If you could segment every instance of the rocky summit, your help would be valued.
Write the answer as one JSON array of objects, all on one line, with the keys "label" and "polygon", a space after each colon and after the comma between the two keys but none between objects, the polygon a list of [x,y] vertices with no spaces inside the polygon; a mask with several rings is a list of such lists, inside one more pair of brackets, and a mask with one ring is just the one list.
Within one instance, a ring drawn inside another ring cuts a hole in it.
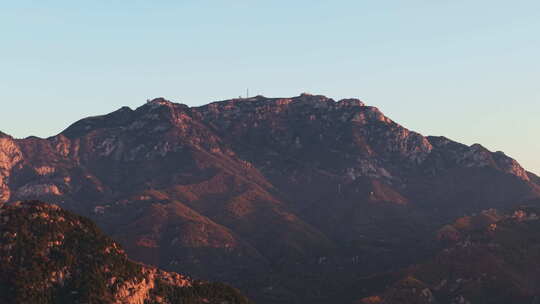
[{"label": "rocky summit", "polygon": [[106,115],[81,119],[54,137],[17,139],[0,133],[0,202],[34,199],[45,200],[92,219],[110,236],[121,244],[131,258],[168,270],[188,274],[193,277],[222,281],[239,288],[259,303],[349,303],[376,293],[363,285],[366,277],[401,269],[436,255],[442,245],[435,241],[440,228],[458,218],[492,208],[505,209],[540,196],[540,178],[522,168],[518,162],[501,152],[492,152],[478,144],[469,147],[444,137],[427,137],[407,129],[384,115],[380,110],[357,99],[334,100],[324,96],[304,94],[291,98],[268,98],[261,96],[220,101],[197,107],[191,107],[161,98],[150,100],[135,110],[125,107]]}]

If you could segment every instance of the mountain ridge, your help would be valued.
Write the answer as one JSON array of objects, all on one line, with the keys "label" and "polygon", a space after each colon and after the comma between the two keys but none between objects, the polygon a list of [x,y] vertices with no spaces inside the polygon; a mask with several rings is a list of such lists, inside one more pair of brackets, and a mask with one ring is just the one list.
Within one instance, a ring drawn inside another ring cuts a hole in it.
[{"label": "mountain ridge", "polygon": [[[325,96],[304,94],[298,97],[233,99],[192,107],[157,98],[133,110],[125,107],[108,114],[79,120],[57,135],[46,139],[33,138],[19,139],[0,137],[0,200],[45,199],[93,219],[107,233],[120,242],[132,258],[167,269],[232,284],[262,302],[325,302],[343,288],[346,280],[408,265],[436,252],[431,240],[438,227],[460,216],[489,208],[507,207],[517,201],[540,196],[539,178],[522,168],[517,161],[501,153],[493,153],[479,145],[466,146],[442,137],[426,137],[405,128],[358,99],[334,100]],[[323,293],[317,291],[328,276],[336,280],[336,284]],[[334,269],[346,269],[345,274],[337,278]],[[314,282],[311,287],[299,287],[304,280]]]}]

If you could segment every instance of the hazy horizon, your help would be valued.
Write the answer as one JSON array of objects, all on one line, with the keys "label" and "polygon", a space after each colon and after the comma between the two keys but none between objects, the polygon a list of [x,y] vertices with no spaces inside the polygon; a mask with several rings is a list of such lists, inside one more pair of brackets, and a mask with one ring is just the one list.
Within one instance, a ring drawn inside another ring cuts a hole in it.
[{"label": "hazy horizon", "polygon": [[196,1],[151,3],[136,1],[129,4],[100,1],[84,4],[61,1],[46,3],[20,1],[1,5],[0,24],[3,29],[0,63],[4,72],[0,76],[0,102],[3,106],[4,119],[0,122],[0,131],[19,138],[33,135],[43,137],[55,135],[77,120],[89,116],[105,114],[124,106],[135,108],[143,104],[146,99],[160,96],[193,106],[244,95],[247,87],[253,95],[289,97],[305,92],[324,95],[336,99],[356,97],[378,108],[395,121],[424,135],[441,135],[468,145],[479,143],[494,151],[501,150],[521,163],[526,169],[540,174],[540,142],[535,138],[540,130],[536,117],[540,114],[540,89],[536,81],[540,78],[540,40],[538,36],[540,3],[532,1],[514,3],[488,1],[437,3],[420,1],[375,3],[307,1],[262,3],[245,1],[204,3]]}]

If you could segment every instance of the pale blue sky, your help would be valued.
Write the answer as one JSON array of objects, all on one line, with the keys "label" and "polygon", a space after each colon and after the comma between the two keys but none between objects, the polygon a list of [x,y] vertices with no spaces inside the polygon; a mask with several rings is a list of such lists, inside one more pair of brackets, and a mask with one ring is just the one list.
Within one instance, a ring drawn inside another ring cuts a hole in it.
[{"label": "pale blue sky", "polygon": [[537,120],[540,113],[540,1],[429,0],[375,1],[329,1],[305,0],[156,1],[0,1],[0,103],[2,111],[0,130],[17,137],[36,135],[44,137],[56,134],[76,120],[86,116],[107,113],[125,105],[137,107],[148,98],[160,96],[192,106],[245,94],[245,89],[268,96],[293,96],[305,91],[335,98],[357,97],[377,107],[394,120],[425,135],[443,135],[467,144],[480,143],[493,150],[502,150],[522,163],[527,169],[540,173],[540,125]]}]

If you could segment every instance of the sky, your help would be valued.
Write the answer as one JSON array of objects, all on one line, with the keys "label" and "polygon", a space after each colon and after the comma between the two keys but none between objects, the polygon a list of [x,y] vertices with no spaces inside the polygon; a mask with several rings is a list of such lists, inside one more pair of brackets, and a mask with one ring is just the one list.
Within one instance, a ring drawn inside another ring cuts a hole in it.
[{"label": "sky", "polygon": [[244,95],[246,91],[271,97],[296,96],[303,92],[325,95],[335,99],[356,97],[380,109],[389,117],[408,128],[426,135],[442,135],[469,145],[479,143],[494,151],[501,150],[519,161],[526,169],[540,174],[540,123],[540,1],[454,0],[360,1],[281,0],[105,1],[0,1],[0,130],[18,138],[34,135],[44,137],[56,135],[72,123],[84,117],[108,113],[123,106],[138,107],[149,98],[161,97],[194,106]]}]

